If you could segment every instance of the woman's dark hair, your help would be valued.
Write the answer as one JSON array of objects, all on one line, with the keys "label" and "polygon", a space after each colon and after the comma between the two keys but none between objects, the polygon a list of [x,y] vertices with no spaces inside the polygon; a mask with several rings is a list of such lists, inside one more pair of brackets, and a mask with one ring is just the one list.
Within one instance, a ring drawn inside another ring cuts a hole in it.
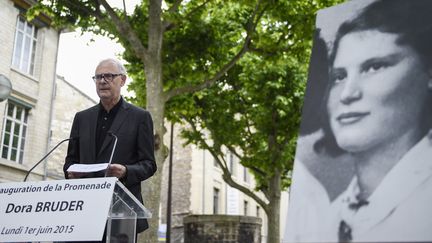
[{"label": "woman's dark hair", "polygon": [[317,115],[320,116],[324,107],[322,105],[322,98],[325,94],[325,90],[329,82],[328,61],[328,51],[327,46],[324,40],[320,35],[320,29],[316,29],[313,38],[313,43],[309,66],[308,78],[302,111],[302,117],[300,129],[300,135],[302,136],[311,134],[322,127],[321,119],[317,119]]},{"label": "woman's dark hair", "polygon": [[[400,35],[395,44],[402,45],[409,45],[418,54],[426,68],[431,68],[432,64],[432,0],[378,0],[365,7],[354,19],[344,22],[338,29],[330,57],[330,67],[332,67],[335,57],[337,53],[340,40],[346,35],[350,33],[368,30],[377,30],[384,33],[390,33]],[[324,109],[323,130],[325,135],[315,145],[316,150],[324,149],[332,155],[337,155],[343,151],[338,147],[335,139],[330,127],[327,109]],[[324,99],[324,103],[326,104],[332,80],[330,80]]]},{"label": "woman's dark hair", "polygon": [[344,36],[349,33],[373,29],[381,32],[397,34],[400,36],[397,41],[397,44],[410,46],[421,56],[423,63],[430,65],[432,62],[432,0],[379,0],[368,5],[364,9],[356,18],[344,23],[339,27],[330,59],[330,64],[333,64],[334,59],[337,52],[340,39]]}]

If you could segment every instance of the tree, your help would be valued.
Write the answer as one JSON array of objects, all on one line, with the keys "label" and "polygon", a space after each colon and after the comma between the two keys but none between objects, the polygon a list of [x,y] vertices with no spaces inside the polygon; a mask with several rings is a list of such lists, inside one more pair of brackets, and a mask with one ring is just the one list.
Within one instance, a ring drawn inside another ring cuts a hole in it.
[{"label": "tree", "polygon": [[[137,95],[132,101],[147,108],[153,116],[156,142],[156,160],[160,169],[167,155],[167,148],[163,145],[164,125],[164,118],[175,119],[176,114],[170,115],[171,109],[166,111],[166,104],[173,106],[189,99],[187,94],[193,94],[223,82],[234,80],[230,75],[239,75],[247,69],[245,65],[235,66],[249,52],[257,53],[250,56],[244,61],[253,65],[256,58],[275,55],[283,47],[286,59],[305,58],[309,46],[310,34],[312,30],[314,15],[317,9],[328,6],[334,2],[330,0],[312,1],[294,0],[188,0],[148,0],[135,7],[133,13],[128,13],[123,0],[124,8],[114,8],[105,0],[46,0],[33,7],[29,13],[32,17],[42,11],[52,18],[54,25],[63,28],[81,27],[82,31],[87,31],[108,36],[120,42],[125,48],[124,58],[129,64],[127,68],[134,81],[130,86]],[[159,172],[146,182],[143,193],[146,205],[154,212],[158,212],[161,175]],[[147,237],[149,242],[157,242],[157,217],[153,217],[149,224],[153,227]],[[182,110],[186,118],[196,111],[192,108]],[[273,67],[268,63],[262,64],[262,68]],[[290,100],[281,99],[281,104]],[[237,81],[246,81],[245,77]]]},{"label": "tree", "polygon": [[[260,19],[260,24],[256,27],[257,35],[249,46],[249,52],[214,85],[202,91],[177,97],[167,103],[167,112],[172,120],[187,123],[189,128],[182,131],[188,143],[195,144],[211,153],[223,171],[223,178],[230,186],[239,190],[257,202],[264,210],[268,217],[268,242],[279,242],[279,220],[281,191],[290,185],[290,172],[292,168],[302,105],[306,82],[309,57],[316,11],[324,6],[305,1],[278,1],[266,11]],[[257,183],[255,190],[250,190],[232,178],[229,163],[226,158],[226,149],[236,156],[242,165],[249,169],[253,174]],[[259,196],[261,192],[265,199]]]},{"label": "tree", "polygon": [[[273,1],[262,1],[244,0],[240,1],[202,0],[187,1],[177,0],[152,0],[144,1],[136,7],[132,14],[127,13],[124,0],[122,9],[113,8],[106,0],[48,0],[39,2],[27,13],[31,17],[43,12],[51,18],[55,27],[62,28],[70,28],[81,27],[83,33],[87,31],[108,36],[119,41],[126,49],[124,57],[130,64],[128,71],[134,79],[131,88],[135,90],[137,96],[133,101],[147,108],[153,117],[155,134],[157,164],[160,169],[167,155],[167,148],[163,145],[165,105],[171,99],[182,94],[195,92],[206,88],[212,85],[232,67],[247,51],[259,19],[262,14]],[[157,173],[147,181],[143,191],[145,203],[153,212],[158,212],[160,194],[161,174]],[[149,223],[152,227],[147,238],[149,242],[157,242],[157,231],[158,217],[153,217]],[[231,14],[227,20],[223,10],[231,6],[238,10],[239,19],[234,19]],[[223,23],[224,18],[226,22],[231,20],[236,24],[230,25],[230,29],[217,28],[217,23]],[[190,58],[184,63],[176,62],[177,57]],[[199,53],[203,54],[201,58],[196,59],[197,63],[193,64],[193,57]],[[163,61],[168,62],[173,60],[172,66],[163,66]],[[222,19],[214,21],[216,16]],[[183,53],[175,57],[174,53]],[[186,44],[181,46],[176,43]]]},{"label": "tree", "polygon": [[[274,66],[274,58],[259,60],[261,59],[248,55],[245,65],[237,70],[231,70],[230,74],[239,73],[230,77],[239,77],[234,79],[227,78],[223,83],[193,96],[193,104],[197,108],[195,114],[182,115],[183,120],[187,121],[192,129],[183,131],[183,135],[191,142],[210,152],[218,163],[223,173],[223,178],[230,186],[239,190],[257,202],[264,210],[268,218],[268,242],[279,242],[279,215],[281,190],[289,185],[288,172],[292,169],[293,154],[300,115],[304,85],[302,81],[303,73],[295,73],[299,63],[282,58],[278,61],[287,61],[287,63]],[[250,190],[242,185],[232,178],[224,147],[239,159],[240,163],[252,172],[257,182],[256,191]],[[294,72],[283,70],[290,65]],[[257,193],[261,192],[266,196],[263,200]],[[247,63],[254,63],[253,68],[248,67]]]}]

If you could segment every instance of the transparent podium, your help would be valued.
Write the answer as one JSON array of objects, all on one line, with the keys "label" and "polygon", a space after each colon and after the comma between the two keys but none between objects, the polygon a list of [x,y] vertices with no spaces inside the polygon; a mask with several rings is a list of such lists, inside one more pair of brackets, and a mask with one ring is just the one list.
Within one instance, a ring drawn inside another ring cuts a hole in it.
[{"label": "transparent podium", "polygon": [[117,181],[114,190],[111,204],[110,209],[107,220],[106,233],[106,243],[136,243],[136,223],[138,219],[142,219],[151,218],[152,215],[151,212],[142,205],[121,182]]}]

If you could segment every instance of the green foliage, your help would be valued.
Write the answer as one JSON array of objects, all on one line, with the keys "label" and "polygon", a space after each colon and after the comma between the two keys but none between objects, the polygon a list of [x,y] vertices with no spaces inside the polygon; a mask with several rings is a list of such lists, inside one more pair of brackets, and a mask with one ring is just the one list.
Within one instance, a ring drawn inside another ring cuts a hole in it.
[{"label": "green foliage", "polygon": [[303,65],[292,58],[282,55],[267,57],[261,57],[255,54],[249,54],[242,59],[238,66],[230,71],[225,78],[216,85],[191,97],[187,100],[188,112],[180,110],[182,118],[187,119],[194,127],[199,128],[200,134],[186,129],[183,134],[193,143],[202,143],[201,138],[210,134],[210,138],[214,144],[213,149],[219,153],[223,153],[222,145],[236,151],[239,156],[241,165],[250,168],[258,182],[258,189],[268,188],[269,179],[275,171],[282,171],[287,185],[287,175],[292,166],[294,150],[300,116],[304,86],[305,74],[298,69]]},{"label": "green foliage", "polygon": [[[166,106],[168,118],[175,121],[186,120],[193,128],[183,131],[183,135],[188,141],[210,150],[220,157],[224,152],[223,147],[229,148],[238,156],[242,165],[248,167],[257,181],[257,189],[264,190],[269,189],[269,181],[276,171],[282,173],[282,187],[287,188],[290,184],[290,172],[293,164],[296,142],[307,75],[308,63],[315,20],[315,13],[326,4],[333,4],[337,1],[316,2],[312,1],[275,1],[270,5],[266,5],[266,10],[259,23],[253,36],[249,52],[215,85],[198,93],[180,96],[170,101]],[[200,80],[200,75],[213,71],[201,64],[201,60],[216,62],[211,57],[215,55],[224,62],[232,56],[236,47],[244,34],[244,26],[247,24],[251,9],[234,4],[226,9],[216,9],[211,12],[217,16],[217,26],[205,31],[207,35],[203,42],[193,41],[193,46],[185,44],[187,48],[199,48],[195,45],[203,47],[196,57],[190,49],[184,52],[193,59],[186,62],[182,60],[174,69],[165,72],[179,72],[173,76],[177,82],[192,80]],[[210,138],[213,143],[210,149],[205,139]],[[227,16],[235,12],[234,18],[227,20]],[[210,51],[221,48],[214,53]],[[197,67],[194,71],[190,65]],[[215,36],[216,31],[222,32]]]},{"label": "green foliage", "polygon": [[[245,26],[255,5],[254,1],[189,1],[179,7],[178,12],[173,13],[165,12],[164,17],[170,24],[164,36],[162,59],[163,63],[163,79],[165,91],[184,86],[198,84],[211,77],[240,50],[242,41],[244,40]],[[123,58],[129,62],[128,71],[134,81],[128,86],[138,94],[134,101],[141,105],[146,104],[145,87],[145,76],[143,72],[143,64],[130,48],[126,48]],[[142,13],[146,11],[137,11],[132,15],[128,17],[130,23],[137,28],[143,43],[147,44],[146,18]],[[167,117],[172,118],[168,112]]]},{"label": "green foliage", "polygon": [[[262,0],[260,4],[253,0],[197,0],[183,1],[175,11],[170,11],[177,1],[167,0],[163,15],[165,30],[162,48],[162,78],[164,91],[168,91],[181,87],[199,84],[214,77],[242,48],[248,34],[251,40],[247,47],[248,53],[244,56],[210,88],[197,92],[174,97],[166,104],[165,115],[169,120],[179,122],[188,121],[197,131],[185,130],[184,135],[190,143],[194,143],[204,147],[201,138],[211,138],[213,152],[222,153],[221,148],[225,146],[236,152],[244,166],[249,167],[258,181],[258,189],[267,190],[269,181],[275,171],[283,172],[283,187],[290,184],[289,172],[292,167],[305,85],[316,11],[343,2],[340,0]],[[42,11],[52,18],[55,26],[72,29],[78,27],[85,31],[108,36],[117,40],[126,48],[123,57],[128,63],[128,72],[134,81],[128,87],[137,95],[130,100],[141,106],[145,106],[148,102],[146,95],[146,68],[126,37],[119,34],[112,19],[98,1],[90,0],[52,0],[40,2],[29,11],[29,16],[35,16]],[[129,23],[143,45],[147,48],[149,23],[148,2],[144,1],[128,16],[120,9],[113,9],[121,21]],[[258,10],[254,17],[253,13],[258,5]]]}]

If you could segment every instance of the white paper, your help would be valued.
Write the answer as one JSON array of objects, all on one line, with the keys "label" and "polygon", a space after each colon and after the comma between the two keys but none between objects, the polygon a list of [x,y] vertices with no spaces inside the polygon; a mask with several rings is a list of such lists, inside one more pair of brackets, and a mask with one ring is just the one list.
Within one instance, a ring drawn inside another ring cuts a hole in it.
[{"label": "white paper", "polygon": [[85,173],[101,171],[107,169],[108,165],[108,163],[104,163],[88,164],[80,164],[76,163],[78,164],[73,164],[66,170],[69,172],[81,172]]}]

